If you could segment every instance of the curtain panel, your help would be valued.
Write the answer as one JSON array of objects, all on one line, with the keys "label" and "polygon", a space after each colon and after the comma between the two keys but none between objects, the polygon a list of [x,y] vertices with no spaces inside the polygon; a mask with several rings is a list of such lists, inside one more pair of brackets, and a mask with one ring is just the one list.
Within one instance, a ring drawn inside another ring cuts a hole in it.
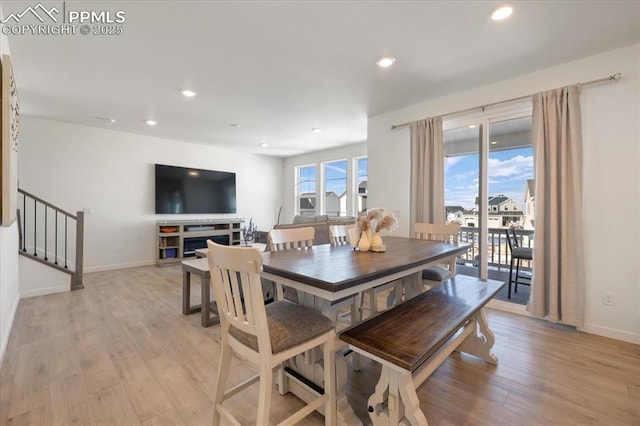
[{"label": "curtain panel", "polygon": [[582,198],[583,194],[583,163],[579,87],[575,85],[533,94],[533,107],[532,140],[534,149],[535,171],[535,201],[534,274],[530,299],[527,308],[534,316],[565,324],[579,327],[584,324],[585,295]]},{"label": "curtain panel", "polygon": [[442,123],[442,117],[432,117],[410,123],[411,163],[410,202],[410,219],[411,233],[413,233],[413,227],[416,222],[445,223],[444,188],[444,157]]}]

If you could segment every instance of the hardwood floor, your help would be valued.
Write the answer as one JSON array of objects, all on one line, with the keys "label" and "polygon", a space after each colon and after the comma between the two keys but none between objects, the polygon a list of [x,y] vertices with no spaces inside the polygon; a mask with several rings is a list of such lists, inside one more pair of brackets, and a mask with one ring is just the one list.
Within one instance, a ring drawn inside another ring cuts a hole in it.
[{"label": "hardwood floor", "polygon": [[[86,274],[84,290],[26,299],[20,302],[0,376],[0,425],[84,425],[103,424],[126,425],[210,425],[213,384],[218,365],[220,335],[218,326],[202,329],[198,313],[187,317],[181,314],[181,267],[150,267]],[[488,311],[488,319],[496,337],[494,351],[501,363],[495,368],[471,357],[454,353],[418,390],[420,401],[430,425],[524,425],[571,424],[640,425],[640,346],[577,332],[573,329],[503,312]],[[377,380],[379,366],[364,359],[362,372],[350,373],[348,389],[350,401],[365,424],[370,424],[366,411],[366,402]],[[241,415],[244,424],[253,424],[257,385],[234,397],[232,409]],[[302,404],[294,395],[281,396],[273,396],[272,422],[276,423]],[[248,364],[235,359],[230,376],[235,381],[253,374]],[[302,423],[321,426],[324,417],[315,413]]]}]

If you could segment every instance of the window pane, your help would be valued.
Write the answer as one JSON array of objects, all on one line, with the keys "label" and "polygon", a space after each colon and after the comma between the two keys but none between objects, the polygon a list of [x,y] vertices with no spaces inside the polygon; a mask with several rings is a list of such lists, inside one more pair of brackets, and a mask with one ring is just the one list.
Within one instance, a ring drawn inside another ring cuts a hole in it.
[{"label": "window pane", "polygon": [[298,198],[297,209],[297,214],[305,216],[311,216],[316,215],[316,166],[305,166],[303,167],[298,167],[298,185],[296,193]]},{"label": "window pane", "polygon": [[324,163],[325,191],[325,213],[329,216],[346,216],[347,178],[347,160],[340,160],[338,161]]},{"label": "window pane", "polygon": [[356,166],[356,189],[357,197],[356,212],[365,212],[367,209],[367,188],[368,162],[367,157],[357,159]]}]

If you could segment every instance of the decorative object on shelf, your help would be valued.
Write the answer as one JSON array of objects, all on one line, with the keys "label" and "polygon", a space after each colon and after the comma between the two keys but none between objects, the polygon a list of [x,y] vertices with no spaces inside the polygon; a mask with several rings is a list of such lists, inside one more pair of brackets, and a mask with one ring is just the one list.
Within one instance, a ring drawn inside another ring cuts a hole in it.
[{"label": "decorative object on shelf", "polygon": [[253,241],[255,237],[257,230],[257,226],[252,222],[252,218],[251,218],[248,225],[244,227],[242,227],[242,236],[244,241],[244,245],[245,247],[249,247],[249,242]]},{"label": "decorative object on shelf", "polygon": [[[360,230],[360,239],[358,242],[358,248],[362,251],[366,251],[370,250],[376,252],[382,252],[386,251],[386,247],[381,239],[380,232],[384,230],[390,232],[396,229],[397,225],[397,219],[393,213],[385,213],[384,209],[378,208],[374,208],[369,211],[366,216],[361,216],[357,219],[357,223]],[[366,240],[363,244],[361,249],[361,241]]]}]

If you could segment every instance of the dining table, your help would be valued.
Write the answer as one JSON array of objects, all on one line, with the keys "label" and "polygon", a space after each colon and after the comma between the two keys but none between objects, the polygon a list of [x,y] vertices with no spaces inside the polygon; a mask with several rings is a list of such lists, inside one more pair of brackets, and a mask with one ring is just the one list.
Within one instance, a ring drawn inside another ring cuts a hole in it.
[{"label": "dining table", "polygon": [[[333,319],[330,303],[396,280],[402,280],[402,295],[396,295],[396,303],[424,291],[420,272],[426,267],[458,256],[471,249],[471,244],[434,241],[390,236],[384,238],[385,252],[358,251],[349,246],[318,245],[305,249],[264,252],[262,278],[296,289],[299,303],[319,311]],[[278,382],[280,394],[291,392],[306,402],[314,398],[322,389],[322,358],[317,354],[313,356],[300,356],[288,362]],[[345,391],[348,369],[343,355],[344,347],[338,347],[336,353],[336,371],[338,424],[352,425],[361,423],[346,399]]]}]

